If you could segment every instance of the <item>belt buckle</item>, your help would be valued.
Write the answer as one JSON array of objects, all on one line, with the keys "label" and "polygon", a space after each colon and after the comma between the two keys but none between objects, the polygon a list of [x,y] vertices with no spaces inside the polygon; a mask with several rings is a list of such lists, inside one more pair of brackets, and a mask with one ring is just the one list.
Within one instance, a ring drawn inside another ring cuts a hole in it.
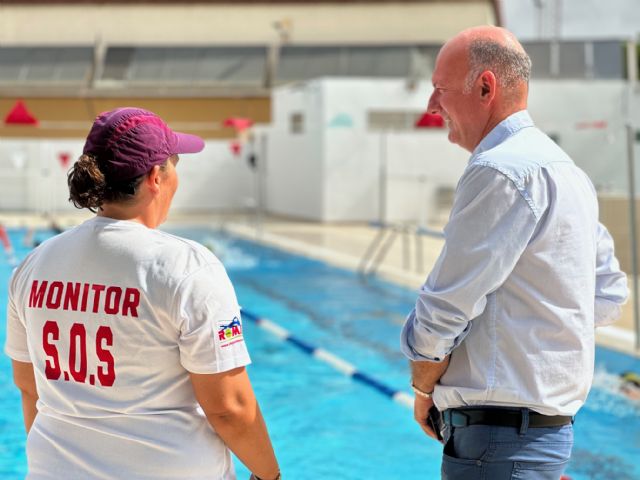
[{"label": "belt buckle", "polygon": [[452,409],[450,413],[450,422],[451,426],[456,427],[465,427],[469,425],[469,416],[463,412],[458,410]]}]

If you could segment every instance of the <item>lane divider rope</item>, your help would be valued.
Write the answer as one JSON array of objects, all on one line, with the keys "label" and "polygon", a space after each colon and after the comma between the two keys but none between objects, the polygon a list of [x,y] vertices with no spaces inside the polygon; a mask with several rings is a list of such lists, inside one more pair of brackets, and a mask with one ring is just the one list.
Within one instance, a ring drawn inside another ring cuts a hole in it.
[{"label": "lane divider rope", "polygon": [[364,372],[358,370],[355,366],[332,353],[324,349],[317,347],[303,340],[296,337],[287,330],[275,323],[265,318],[263,318],[243,308],[242,311],[242,317],[251,321],[259,327],[280,339],[294,346],[300,350],[330,366],[335,370],[371,388],[388,397],[394,401],[413,410],[413,405],[414,401],[413,396],[403,391],[394,389]]}]

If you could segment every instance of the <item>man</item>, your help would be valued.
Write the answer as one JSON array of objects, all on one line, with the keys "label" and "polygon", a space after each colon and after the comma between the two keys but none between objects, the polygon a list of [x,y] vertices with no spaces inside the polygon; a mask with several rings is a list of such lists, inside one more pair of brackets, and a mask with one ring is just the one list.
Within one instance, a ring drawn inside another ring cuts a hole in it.
[{"label": "man", "polygon": [[70,197],[75,206],[97,212],[96,217],[43,243],[30,254],[16,270],[10,284],[5,352],[12,358],[15,383],[21,391],[27,439],[28,479],[118,479],[235,480],[230,450],[253,472],[252,479],[276,480],[280,478],[278,463],[245,367],[250,361],[244,341],[237,298],[222,264],[208,249],[194,242],[157,230],[166,218],[178,186],[178,154],[197,153],[205,147],[202,138],[172,131],[156,114],[139,108],[120,108],[98,115],[86,140],[84,152],[68,174]]},{"label": "man", "polygon": [[573,418],[584,402],[591,384],[594,362],[594,327],[615,321],[627,296],[626,280],[613,253],[613,243],[606,229],[598,221],[597,194],[588,178],[559,147],[535,127],[526,109],[531,62],[512,33],[497,27],[482,26],[465,30],[446,43],[439,53],[432,78],[434,90],[429,101],[428,111],[443,116],[449,130],[449,140],[473,153],[460,180],[445,233],[445,245],[402,331],[402,350],[411,361],[412,383],[416,396],[413,416],[430,437],[436,434],[426,421],[434,401],[446,426],[442,476],[448,479],[501,479],[514,478],[559,479],[571,454]]}]

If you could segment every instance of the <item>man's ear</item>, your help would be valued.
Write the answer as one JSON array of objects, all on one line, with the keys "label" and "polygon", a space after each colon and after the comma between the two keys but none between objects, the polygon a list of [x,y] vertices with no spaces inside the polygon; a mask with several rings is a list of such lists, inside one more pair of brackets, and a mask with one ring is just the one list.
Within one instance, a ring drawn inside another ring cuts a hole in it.
[{"label": "man's ear", "polygon": [[486,104],[491,104],[494,98],[495,98],[497,85],[497,80],[493,72],[486,70],[478,77],[477,84],[477,89],[479,86],[480,97],[481,103]]}]

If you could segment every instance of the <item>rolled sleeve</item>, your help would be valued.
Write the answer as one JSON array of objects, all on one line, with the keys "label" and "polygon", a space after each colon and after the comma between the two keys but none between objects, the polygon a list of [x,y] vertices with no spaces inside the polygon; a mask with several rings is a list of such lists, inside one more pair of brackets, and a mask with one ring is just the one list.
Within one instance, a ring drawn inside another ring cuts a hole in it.
[{"label": "rolled sleeve", "polygon": [[[401,333],[401,350],[406,357],[413,361],[421,361],[442,362],[450,352],[462,342],[469,332],[473,322],[468,322],[466,327],[461,333],[451,340],[451,332],[443,332],[437,331],[437,326],[431,326],[417,320],[415,308],[409,315],[405,323]],[[431,352],[429,353],[419,353],[421,352]]]},{"label": "rolled sleeve", "polygon": [[622,311],[621,307],[627,300],[629,294],[626,275],[620,269],[619,263],[615,256],[613,239],[604,225],[599,224],[597,240],[595,310],[595,327],[612,324],[619,319]]},{"label": "rolled sleeve", "polygon": [[472,321],[484,311],[487,301],[487,296],[502,285],[516,264],[534,232],[537,220],[527,200],[509,178],[493,168],[480,165],[471,165],[461,179],[449,222],[445,228],[445,245],[432,271],[421,289],[414,309],[406,320],[401,336],[401,349],[410,360],[441,361],[457,347],[471,331]]}]

